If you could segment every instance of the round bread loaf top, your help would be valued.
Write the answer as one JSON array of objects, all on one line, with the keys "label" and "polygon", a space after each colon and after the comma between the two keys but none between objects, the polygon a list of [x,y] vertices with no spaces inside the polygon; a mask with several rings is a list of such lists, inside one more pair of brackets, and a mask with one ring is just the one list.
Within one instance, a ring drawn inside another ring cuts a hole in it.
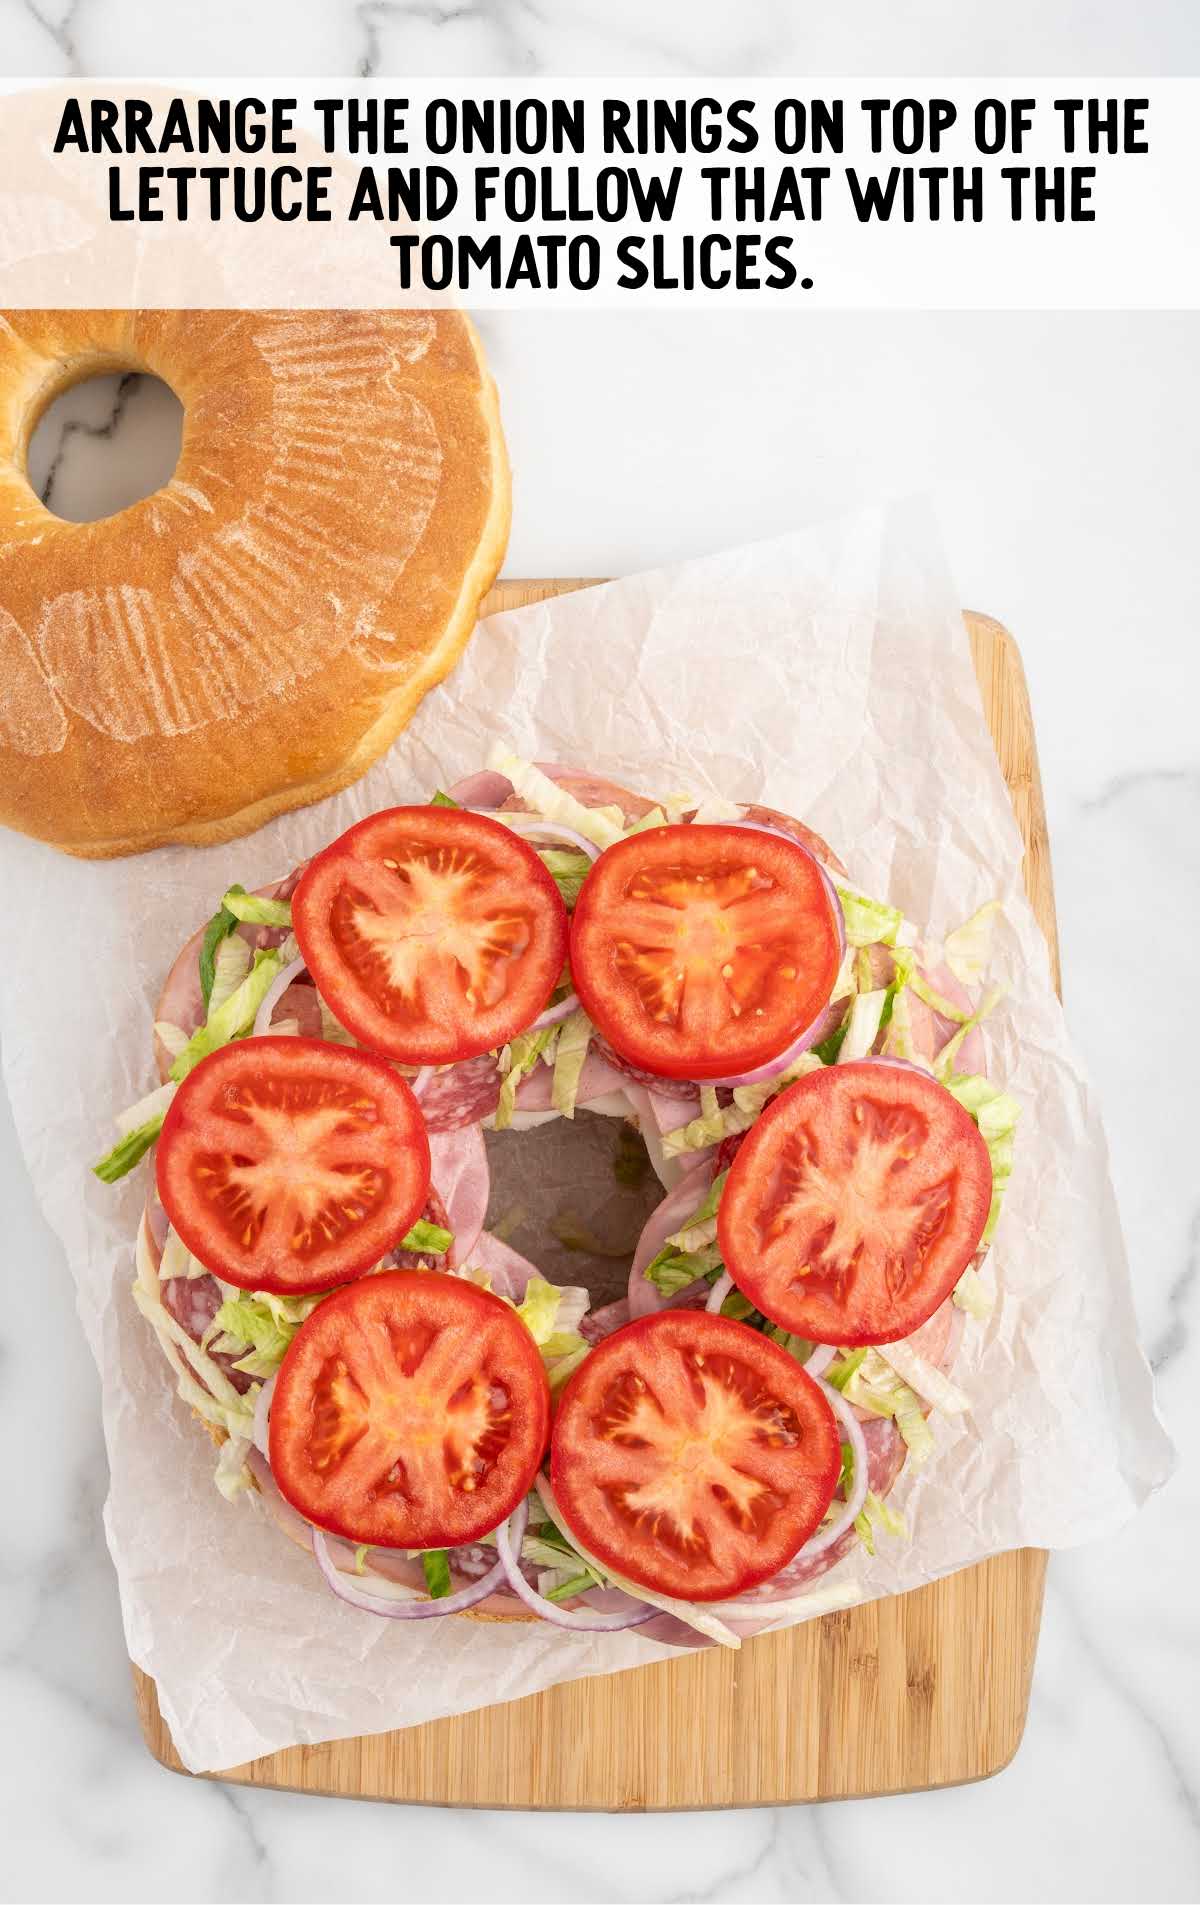
[{"label": "round bread loaf top", "polygon": [[[425,694],[457,660],[504,553],[510,510],[508,470],[495,393],[473,325],[455,311],[9,311],[0,325],[0,821],[80,856],[107,857],[173,842],[218,843],[351,783],[393,741]],[[28,484],[25,453],[38,417],[63,389],[100,373],[133,370],[158,375],[179,395],[186,413],[178,468],[164,489],[104,520],[76,524],[50,514]]]}]

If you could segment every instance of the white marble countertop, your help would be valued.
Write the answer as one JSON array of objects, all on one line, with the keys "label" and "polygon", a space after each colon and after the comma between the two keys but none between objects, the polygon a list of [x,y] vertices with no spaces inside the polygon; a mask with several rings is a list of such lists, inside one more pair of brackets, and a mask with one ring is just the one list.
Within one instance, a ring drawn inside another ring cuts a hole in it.
[{"label": "white marble countertop", "polygon": [[[1200,1777],[1197,1418],[1199,1218],[1192,1085],[1200,1038],[1186,988],[1200,921],[1200,778],[1195,740],[1200,612],[1195,439],[1200,393],[1197,321],[1191,317],[493,316],[484,326],[514,458],[516,510],[508,574],[612,574],[776,533],[815,515],[913,488],[933,491],[964,602],[1005,619],[1021,643],[1030,679],[1052,832],[1069,1018],[1105,1099],[1140,1320],[1184,1467],[1134,1526],[1098,1547],[1053,1558],[1026,1740],[1009,1770],[976,1788],[835,1806],[638,1819],[400,1811],[171,1779],[140,1743],[100,1512],[106,1482],[95,1374],[78,1330],[59,1246],[40,1218],[2,1105],[0,1167],[10,1276],[0,1335],[0,1433],[27,1457],[11,1480],[0,1581],[1,1812],[7,1897],[37,1899],[1115,1900],[1194,1899],[1200,1891]],[[157,36],[135,0],[35,0],[1,7],[9,72],[291,72],[545,70],[1196,71],[1196,10],[1091,8],[1087,32],[1028,0],[1005,9],[1002,45],[946,0],[927,0],[911,30],[884,6],[855,9],[860,40],[826,22],[809,41],[786,8],[702,6],[662,10],[653,31],[631,0],[599,12],[577,0],[549,15],[518,4],[419,7],[292,0],[284,39],[278,7],[221,0],[173,10]],[[37,452],[62,513],[85,512],[161,454],[171,408],[139,386],[77,392]]]}]

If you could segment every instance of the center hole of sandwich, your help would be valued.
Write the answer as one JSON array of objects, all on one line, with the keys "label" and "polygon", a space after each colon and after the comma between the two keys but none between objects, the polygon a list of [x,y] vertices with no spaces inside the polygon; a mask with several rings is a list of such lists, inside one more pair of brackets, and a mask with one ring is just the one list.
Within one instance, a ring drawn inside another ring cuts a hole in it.
[{"label": "center hole of sandwich", "polygon": [[558,1118],[530,1129],[485,1134],[491,1175],[487,1228],[534,1264],[548,1281],[561,1286],[587,1286],[595,1308],[626,1295],[634,1250],[644,1225],[665,1194],[640,1138],[626,1121],[580,1109],[573,1120]]},{"label": "center hole of sandwich", "polygon": [[110,517],[163,488],[172,478],[180,457],[184,415],[181,401],[164,381],[147,373],[128,371],[93,376],[59,393],[42,414],[31,436],[26,458],[27,480],[52,514],[69,522],[88,522]]}]

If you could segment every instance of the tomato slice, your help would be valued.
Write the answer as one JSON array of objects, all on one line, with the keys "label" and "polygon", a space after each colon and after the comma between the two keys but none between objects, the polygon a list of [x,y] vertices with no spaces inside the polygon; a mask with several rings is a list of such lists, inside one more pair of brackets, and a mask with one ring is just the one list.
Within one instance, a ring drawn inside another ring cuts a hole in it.
[{"label": "tomato slice", "polygon": [[737,1593],[776,1574],[814,1532],[835,1492],[841,1467],[840,1433],[834,1412],[816,1384],[784,1349],[744,1324],[703,1312],[680,1310],[658,1312],[619,1329],[593,1349],[568,1383],[558,1405],[552,1433],[552,1486],[563,1518],[586,1550],[631,1581],[662,1593],[693,1600],[717,1600]]},{"label": "tomato slice", "polygon": [[852,1346],[899,1341],[925,1322],[948,1296],[979,1245],[990,1207],[992,1176],[989,1152],[972,1119],[943,1086],[916,1068],[865,1059],[814,1071],[780,1093],[747,1134],[729,1170],[718,1212],[718,1237],[724,1260],[736,1284],[769,1319],[808,1340]]},{"label": "tomato slice", "polygon": [[371,1050],[414,1064],[444,1064],[498,1048],[531,1025],[545,1007],[563,970],[567,944],[567,912],[553,879],[531,846],[495,820],[463,810],[432,806],[386,809],[351,828],[308,864],[293,898],[293,928],[309,970],[337,1019]]},{"label": "tomato slice", "polygon": [[284,1293],[323,1290],[368,1270],[405,1235],[423,1209],[430,1182],[430,1148],[417,1102],[405,1080],[384,1059],[320,1040],[281,1036],[240,1039],[206,1057],[181,1083],[164,1120],[157,1151],[157,1184],[162,1203],[185,1246],[211,1271],[239,1287]]},{"label": "tomato slice", "polygon": [[840,935],[835,900],[815,859],[799,844],[778,836],[737,827],[687,824],[654,828],[616,843],[602,854],[584,883],[572,921],[571,964],[577,992],[590,1015],[614,1049],[630,1062],[660,1075],[688,1079],[722,1078],[748,1070],[781,1052],[814,1021],[831,996],[840,960]]},{"label": "tomato slice", "polygon": [[550,1419],[547,1377],[533,1337],[511,1307],[471,1283],[435,1272],[397,1271],[364,1278],[323,1302],[296,1333],[279,1370],[270,1413],[269,1446],[272,1472],[284,1496],[308,1520],[351,1541],[411,1549],[453,1546],[477,1540],[509,1516],[531,1487],[545,1449]]}]

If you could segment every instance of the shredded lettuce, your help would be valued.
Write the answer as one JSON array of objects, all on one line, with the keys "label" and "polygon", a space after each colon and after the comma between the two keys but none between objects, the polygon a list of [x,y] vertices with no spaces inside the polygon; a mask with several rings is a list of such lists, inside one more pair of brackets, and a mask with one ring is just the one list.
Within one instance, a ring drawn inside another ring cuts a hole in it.
[{"label": "shredded lettuce", "polygon": [[579,1083],[593,1030],[592,1022],[584,1010],[578,1009],[562,1022],[554,1051],[551,1099],[553,1108],[569,1119],[574,1118]]},{"label": "shredded lettuce", "polygon": [[790,1066],[774,1078],[758,1084],[734,1088],[732,1105],[714,1110],[662,1136],[662,1148],[665,1159],[674,1159],[688,1152],[705,1148],[749,1129],[771,1098],[802,1076],[819,1068],[822,1062],[818,1054],[804,1053]]},{"label": "shredded lettuce", "polygon": [[435,806],[458,810],[461,804],[455,801],[447,794],[441,790],[437,790],[432,796],[428,804]]},{"label": "shredded lettuce", "polygon": [[234,991],[218,1005],[210,1009],[205,1024],[194,1033],[171,1067],[171,1078],[181,1081],[202,1058],[251,1029],[259,1007],[277,976],[296,956],[296,940],[290,939],[276,950],[256,952],[251,970]]},{"label": "shredded lettuce", "polygon": [[572,1598],[595,1585],[594,1578],[590,1571],[572,1574],[564,1570],[557,1570],[558,1575],[565,1577],[557,1579],[544,1588],[538,1588],[545,1598],[553,1602],[563,1601]]},{"label": "shredded lettuce", "polygon": [[854,948],[848,945],[844,954],[834,986],[830,996],[830,1005],[844,998],[851,998],[857,987],[856,971],[858,954]]},{"label": "shredded lettuce", "polygon": [[252,1445],[248,1438],[230,1435],[221,1446],[214,1473],[215,1485],[226,1500],[231,1502],[254,1486],[246,1462],[246,1458]]},{"label": "shredded lettuce", "polygon": [[892,1417],[909,1450],[914,1466],[919,1466],[926,1460],[933,1447],[933,1437],[923,1414],[919,1398],[874,1349],[868,1349],[864,1358],[842,1386],[842,1392],[848,1402],[877,1414]]},{"label": "shredded lettuce", "polygon": [[507,777],[532,810],[542,817],[570,827],[601,848],[606,848],[622,837],[624,832],[624,817],[618,809],[586,807],[554,782],[531,762],[522,759],[497,746],[489,754],[488,766]]},{"label": "shredded lettuce", "polygon": [[724,1264],[716,1237],[718,1207],[728,1174],[725,1170],[711,1183],[698,1207],[680,1229],[666,1239],[662,1248],[645,1268],[643,1275],[665,1295],[673,1295],[701,1277],[708,1277],[723,1272]]},{"label": "shredded lettuce", "polygon": [[453,1244],[453,1232],[420,1218],[412,1227],[404,1238],[400,1247],[405,1250],[433,1255],[445,1255]]},{"label": "shredded lettuce", "polygon": [[222,907],[238,921],[277,927],[290,927],[292,923],[292,911],[290,902],[260,897],[249,893],[241,885],[234,885],[223,896]]},{"label": "shredded lettuce", "polygon": [[878,1346],[878,1355],[909,1387],[943,1415],[963,1414],[970,1406],[969,1398],[938,1369],[921,1356],[904,1340]]},{"label": "shredded lettuce", "polygon": [[276,1373],[296,1331],[322,1300],[321,1294],[289,1297],[268,1292],[239,1293],[222,1303],[205,1335],[207,1348],[239,1358],[234,1365],[238,1370],[257,1378],[265,1379]]},{"label": "shredded lettuce", "polygon": [[222,905],[208,922],[205,928],[198,957],[199,979],[203,1004],[206,1012],[209,1008],[214,984],[216,955],[220,946],[235,930],[237,922],[232,914]]},{"label": "shredded lettuce", "polygon": [[806,1363],[811,1355],[814,1347],[812,1342],[763,1319],[762,1324],[762,1333],[783,1348],[799,1362]]},{"label": "shredded lettuce", "polygon": [[[563,1291],[538,1275],[529,1279],[523,1299],[515,1308],[539,1346],[547,1341],[554,1333],[562,1302]],[[587,1292],[583,1290],[584,1305],[586,1310]]]},{"label": "shredded lettuce", "polygon": [[999,901],[994,899],[981,906],[966,922],[945,937],[944,946],[945,963],[960,982],[968,986],[977,985],[982,979],[989,963],[995,921],[1002,909]]},{"label": "shredded lettuce", "polygon": [[[583,1592],[585,1587],[606,1585],[606,1578],[600,1569],[583,1563],[578,1553],[565,1542],[552,1521],[544,1520],[531,1525],[522,1542],[522,1559],[554,1574],[558,1579],[553,1585],[559,1590],[552,1598],[566,1598],[566,1582],[572,1582],[575,1592]],[[540,1502],[534,1499],[534,1510],[543,1513]],[[539,1580],[539,1592],[546,1592]]]},{"label": "shredded lettuce", "polygon": [[1012,1172],[1016,1126],[1022,1108],[1018,1100],[980,1075],[965,1074],[946,1078],[945,1086],[974,1119],[987,1146],[991,1160],[993,1177],[992,1201],[982,1241],[990,1243],[996,1229],[1004,1194]]},{"label": "shredded lettuce", "polygon": [[745,806],[721,795],[708,795],[701,799],[695,809],[693,825],[720,824],[743,820],[745,813]]},{"label": "shredded lettuce", "polygon": [[494,1117],[494,1129],[501,1130],[511,1127],[516,1101],[516,1092],[521,1080],[533,1067],[556,1039],[560,1027],[552,1026],[538,1031],[528,1031],[515,1038],[501,1050],[499,1064],[503,1074],[499,1099]]},{"label": "shredded lettuce", "polygon": [[427,1589],[431,1598],[435,1599],[444,1597],[450,1594],[452,1586],[447,1551],[443,1549],[424,1551],[420,1555]]},{"label": "shredded lettuce", "polygon": [[872,1050],[880,1029],[883,1011],[888,995],[887,988],[858,993],[853,1000],[841,1040],[836,1062],[848,1062],[868,1056]]},{"label": "shredded lettuce", "polygon": [[674,1295],[701,1277],[721,1271],[724,1267],[718,1244],[714,1243],[696,1251],[682,1254],[667,1244],[646,1267],[642,1275],[665,1295]]},{"label": "shredded lettuce", "polygon": [[165,1112],[159,1111],[140,1126],[126,1133],[92,1168],[93,1173],[104,1183],[114,1183],[129,1172],[153,1145],[160,1132]]},{"label": "shredded lettuce", "polygon": [[721,1303],[721,1314],[734,1320],[746,1321],[755,1317],[756,1313],[752,1304],[739,1289],[731,1288]]},{"label": "shredded lettuce", "polygon": [[[590,1346],[578,1332],[578,1327],[590,1305],[590,1294],[585,1288],[573,1286],[558,1287],[535,1274],[528,1282],[523,1299],[519,1304],[504,1295],[500,1299],[516,1311],[529,1330],[542,1355],[552,1393],[556,1392],[588,1353]],[[480,1267],[463,1266],[455,1274],[489,1292],[492,1288],[490,1275]]]},{"label": "shredded lettuce", "polygon": [[945,1084],[954,1074],[954,1062],[967,1035],[988,1016],[1005,995],[1007,987],[1002,985],[991,988],[978,1007],[959,1027],[957,1031],[938,1053],[934,1062],[934,1075]]},{"label": "shredded lettuce", "polygon": [[906,1538],[908,1530],[904,1519],[881,1498],[872,1491],[867,1492],[863,1508],[855,1521],[855,1529],[869,1555],[875,1556],[875,1535],[877,1527],[893,1537]]},{"label": "shredded lettuce", "polygon": [[826,1039],[813,1048],[813,1056],[819,1064],[831,1066],[836,1063],[849,1028],[851,1012],[849,1007],[841,1023]]},{"label": "shredded lettuce", "polygon": [[969,1016],[968,1012],[936,990],[922,972],[914,968],[910,976],[909,983],[913,992],[933,1011],[940,1016],[960,1025],[966,1022]]},{"label": "shredded lettuce", "polygon": [[554,1361],[548,1368],[547,1373],[551,1395],[556,1396],[565,1385],[569,1378],[585,1359],[590,1352],[590,1346],[581,1338],[579,1347],[568,1354]]},{"label": "shredded lettuce", "polygon": [[845,1351],[839,1359],[827,1367],[823,1379],[843,1393],[848,1383],[865,1359],[867,1352],[865,1346],[851,1350]]},{"label": "shredded lettuce", "polygon": [[586,854],[578,850],[539,848],[539,856],[555,881],[567,910],[574,908],[583,884],[591,868],[592,862]]},{"label": "shredded lettuce", "polygon": [[181,1277],[190,1280],[209,1274],[205,1266],[189,1252],[176,1231],[169,1227],[159,1263],[159,1281],[168,1281]]},{"label": "shredded lettuce", "polygon": [[366,1573],[366,1558],[372,1544],[360,1544],[356,1546],[354,1567],[355,1573],[361,1576]]},{"label": "shredded lettuce", "polygon": [[157,1116],[160,1125],[177,1087],[169,1081],[154,1090],[118,1116],[116,1120],[118,1131],[124,1136],[142,1128]]},{"label": "shredded lettuce", "polygon": [[628,838],[646,831],[668,824],[667,816],[662,807],[656,806],[643,816],[629,825],[625,830],[625,837]]},{"label": "shredded lettuce", "polygon": [[251,1439],[254,1409],[258,1391],[256,1387],[241,1396],[219,1365],[190,1336],[164,1306],[149,1253],[144,1220],[139,1227],[136,1251],[137,1277],[133,1285],[134,1301],[158,1334],[178,1377],[178,1392],[196,1410],[232,1436]]},{"label": "shredded lettuce", "polygon": [[589,1345],[578,1332],[578,1327],[590,1304],[590,1292],[580,1287],[560,1287],[552,1285],[538,1275],[529,1280],[523,1300],[515,1307],[538,1346],[546,1363],[552,1391],[556,1391],[588,1353]]},{"label": "shredded lettuce", "polygon": [[666,1243],[683,1253],[691,1252],[715,1241],[718,1209],[729,1171],[725,1170],[712,1181],[702,1202],[684,1226],[667,1238]]},{"label": "shredded lettuce", "polygon": [[206,1016],[211,1016],[237,990],[250,971],[253,957],[251,947],[245,939],[235,933],[220,942],[215,951],[213,974],[206,1003]]},{"label": "shredded lettuce", "polygon": [[173,1059],[185,1047],[189,1036],[180,1026],[168,1021],[155,1021],[153,1027],[154,1034]]},{"label": "shredded lettuce", "polygon": [[848,885],[837,884],[836,889],[842,907],[848,946],[858,948],[881,943],[888,946],[894,946],[904,917],[898,909],[871,898]]},{"label": "shredded lettuce", "polygon": [[963,1273],[953,1291],[953,1300],[956,1306],[964,1310],[976,1320],[985,1320],[994,1306],[994,1295],[985,1286],[974,1268],[969,1267]]},{"label": "shredded lettuce", "polygon": [[915,1044],[907,992],[901,988],[894,996],[883,1049],[884,1055],[902,1059],[920,1066],[927,1071],[931,1069],[929,1063],[918,1051]]}]

